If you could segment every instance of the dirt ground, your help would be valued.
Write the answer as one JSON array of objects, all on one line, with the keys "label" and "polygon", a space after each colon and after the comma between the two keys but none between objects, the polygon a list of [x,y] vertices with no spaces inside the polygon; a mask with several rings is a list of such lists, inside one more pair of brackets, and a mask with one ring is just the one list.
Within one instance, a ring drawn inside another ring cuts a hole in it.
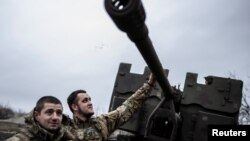
[{"label": "dirt ground", "polygon": [[19,117],[21,118],[16,118],[5,120],[0,120],[0,141],[3,141],[16,133],[24,126],[24,121],[23,117]]}]

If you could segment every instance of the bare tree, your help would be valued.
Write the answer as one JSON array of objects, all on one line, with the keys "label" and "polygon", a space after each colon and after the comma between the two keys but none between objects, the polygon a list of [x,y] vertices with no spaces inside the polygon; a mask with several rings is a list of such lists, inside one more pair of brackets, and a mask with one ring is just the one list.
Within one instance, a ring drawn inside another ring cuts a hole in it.
[{"label": "bare tree", "polygon": [[[239,124],[250,125],[250,104],[249,100],[250,98],[249,91],[250,93],[249,89],[249,85],[245,84],[245,86],[243,90],[242,104],[241,105],[239,116]],[[249,76],[248,78],[250,78]]]}]

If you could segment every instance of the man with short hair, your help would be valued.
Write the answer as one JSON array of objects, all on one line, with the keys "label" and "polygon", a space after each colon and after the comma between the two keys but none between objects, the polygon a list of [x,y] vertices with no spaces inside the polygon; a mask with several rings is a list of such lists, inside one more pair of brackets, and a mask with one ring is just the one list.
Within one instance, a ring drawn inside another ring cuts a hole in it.
[{"label": "man with short hair", "polygon": [[42,97],[37,101],[36,106],[32,111],[25,119],[26,127],[19,132],[21,133],[18,133],[12,137],[6,140],[7,141],[70,141],[73,139],[73,135],[65,129],[62,126],[63,114],[63,110],[62,103],[56,97],[50,96],[45,96],[43,97]]},{"label": "man with short hair", "polygon": [[155,78],[153,74],[150,74],[149,80],[131,96],[120,106],[115,110],[97,117],[91,117],[94,113],[93,106],[91,100],[91,98],[88,93],[84,90],[79,90],[72,92],[69,96],[67,100],[69,107],[73,114],[72,126],[69,126],[69,130],[74,134],[76,140],[85,140],[98,141],[107,140],[110,134],[119,127],[129,120],[129,119],[135,112],[139,107],[141,107],[146,98],[149,96],[151,89],[155,82]]}]

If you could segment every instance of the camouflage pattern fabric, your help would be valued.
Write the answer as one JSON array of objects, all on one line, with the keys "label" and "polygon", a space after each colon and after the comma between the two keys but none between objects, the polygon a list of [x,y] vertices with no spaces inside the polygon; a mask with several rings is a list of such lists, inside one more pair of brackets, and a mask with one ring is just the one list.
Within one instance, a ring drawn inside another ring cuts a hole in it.
[{"label": "camouflage pattern fabric", "polygon": [[135,112],[139,107],[141,107],[146,98],[148,97],[150,92],[151,92],[151,88],[149,84],[145,83],[144,84],[141,88],[140,88],[131,96],[120,106],[115,110],[97,117],[93,117],[86,121],[85,122],[81,121],[76,117],[72,120],[72,125],[67,127],[67,129],[73,133],[76,138],[74,139],[81,141],[90,141],[88,140],[94,141],[98,141],[107,140],[110,134],[114,131],[120,126],[122,125],[129,120],[129,119]]},{"label": "camouflage pattern fabric", "polygon": [[12,137],[4,141],[73,141],[73,137],[74,138],[72,134],[65,129],[67,128],[62,127],[57,133],[53,134],[44,129],[40,126],[38,124],[34,119],[33,114],[33,110],[25,119],[26,127],[24,128],[18,133]]}]

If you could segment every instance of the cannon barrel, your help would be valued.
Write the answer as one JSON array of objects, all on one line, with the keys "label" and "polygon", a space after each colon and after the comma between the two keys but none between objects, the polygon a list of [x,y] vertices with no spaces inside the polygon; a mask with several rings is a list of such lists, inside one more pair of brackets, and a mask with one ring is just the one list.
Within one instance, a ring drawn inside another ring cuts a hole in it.
[{"label": "cannon barrel", "polygon": [[148,35],[148,29],[145,23],[146,16],[145,11],[141,2],[141,0],[105,0],[105,8],[107,12],[116,25],[121,31],[126,32],[130,40],[134,42],[144,59],[150,69],[155,76],[157,81],[162,89],[166,98],[172,98],[173,94],[173,91],[171,86],[169,82],[164,73],[163,68],[158,57],[151,41]]}]

